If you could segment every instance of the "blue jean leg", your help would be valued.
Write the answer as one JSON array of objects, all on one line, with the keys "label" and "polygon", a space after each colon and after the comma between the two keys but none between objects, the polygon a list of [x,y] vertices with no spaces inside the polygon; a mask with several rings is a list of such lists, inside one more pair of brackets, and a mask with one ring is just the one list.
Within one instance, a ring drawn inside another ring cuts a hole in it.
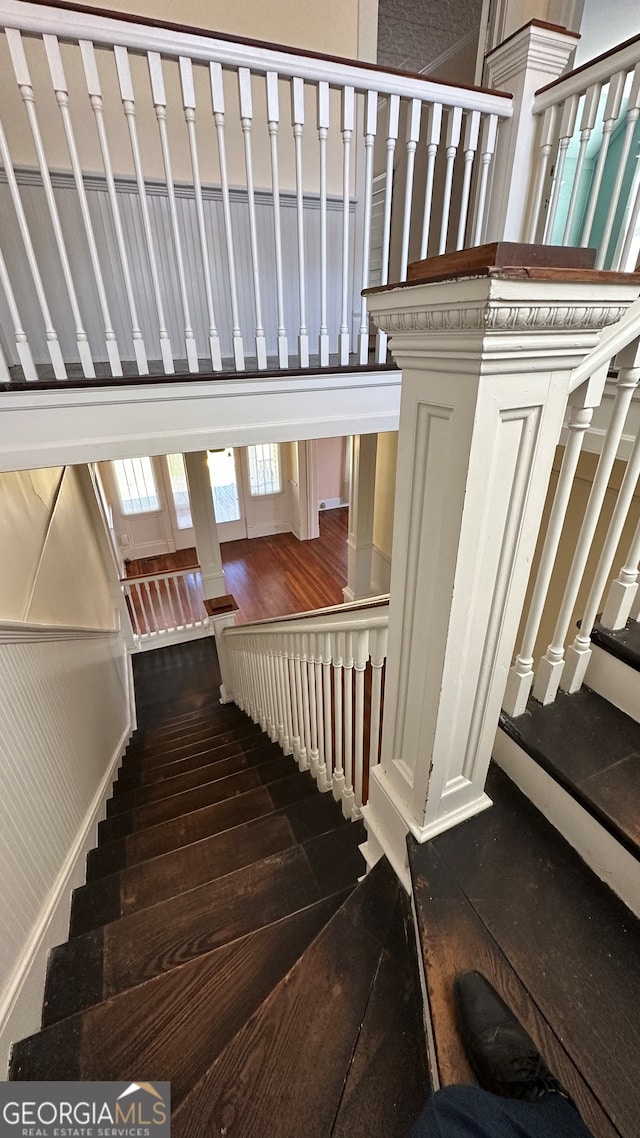
[{"label": "blue jean leg", "polygon": [[562,1095],[549,1094],[537,1102],[531,1103],[512,1100],[498,1096],[474,1086],[460,1085],[445,1088],[432,1094],[407,1138],[593,1138],[576,1110]]}]

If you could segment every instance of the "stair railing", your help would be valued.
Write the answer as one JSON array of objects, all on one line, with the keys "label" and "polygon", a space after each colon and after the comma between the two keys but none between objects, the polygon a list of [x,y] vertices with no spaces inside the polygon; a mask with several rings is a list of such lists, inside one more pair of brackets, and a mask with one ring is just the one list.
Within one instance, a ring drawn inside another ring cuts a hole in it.
[{"label": "stair railing", "polygon": [[203,607],[204,595],[200,571],[198,565],[169,572],[134,576],[122,579],[121,583],[131,621],[135,645],[138,649],[146,650],[196,638],[209,633],[209,623]]},{"label": "stair railing", "polygon": [[385,664],[387,652],[388,606],[387,601],[337,607],[320,612],[228,628],[223,632],[229,674],[223,676],[227,696],[232,691],[234,700],[288,754],[292,754],[301,770],[310,770],[321,791],[332,791],[346,818],[359,818],[367,800],[370,768],[379,761]]},{"label": "stair railing", "polygon": [[[386,337],[380,336],[370,358],[367,307],[360,290],[405,273],[409,257],[480,241],[499,121],[511,114],[511,97],[479,89],[469,89],[377,67],[128,17],[103,16],[78,8],[0,0],[0,37],[8,64],[0,129],[2,235],[0,261],[0,307],[14,338],[0,364],[0,381],[131,376],[165,373],[342,365],[386,361]],[[378,209],[380,232],[371,233],[374,176]],[[401,158],[407,167],[395,188],[394,170]],[[371,273],[372,243],[379,267]]]}]

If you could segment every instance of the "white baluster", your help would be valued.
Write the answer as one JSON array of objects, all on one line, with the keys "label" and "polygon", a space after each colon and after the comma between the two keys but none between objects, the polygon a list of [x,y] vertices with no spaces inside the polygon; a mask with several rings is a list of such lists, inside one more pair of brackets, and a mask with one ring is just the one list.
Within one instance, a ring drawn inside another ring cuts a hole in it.
[{"label": "white baluster", "polygon": [[[157,586],[160,606],[165,627],[167,630],[171,628],[172,624],[167,614],[167,608],[166,601],[168,597],[168,578],[164,576],[158,579],[158,584]],[[161,583],[164,584],[164,596],[161,588]]]},{"label": "white baluster", "polygon": [[497,136],[498,119],[497,115],[486,115],[483,122],[480,150],[481,154],[481,168],[477,200],[475,225],[473,239],[473,244],[477,246],[481,243],[486,209],[488,181],[491,164],[495,148]]},{"label": "white baluster", "polygon": [[560,685],[565,686],[564,667],[564,644],[601,511],[629,406],[640,377],[639,356],[637,344],[633,344],[619,354],[620,369],[614,405],[608,431],[605,437],[574,554],[552,641],[540,663],[533,690],[534,697],[544,704],[552,702]]},{"label": "white baluster", "polygon": [[318,726],[318,711],[316,677],[316,647],[314,634],[309,634],[308,641],[309,647],[307,655],[307,661],[309,696],[310,734],[311,742],[309,755],[311,772],[315,780],[318,781],[318,772],[320,761]]},{"label": "white baluster", "polygon": [[[6,299],[14,329],[16,348],[19,360],[22,367],[25,380],[29,381],[38,380],[37,371],[32,356],[30,347],[22,323],[3,255],[0,249],[0,279]],[[2,356],[4,366],[3,370],[3,381],[10,382],[11,378]],[[6,370],[6,379],[4,374]]]},{"label": "white baluster", "polygon": [[215,315],[213,293],[211,268],[205,222],[205,218],[196,130],[196,100],[192,61],[186,57],[179,57],[179,64],[183,105],[188,133],[198,227],[205,288],[205,293],[209,326],[209,348],[213,371],[220,371],[222,367],[221,350]]},{"label": "white baluster", "polygon": [[541,128],[539,152],[537,160],[534,187],[531,195],[530,216],[530,221],[527,242],[534,243],[537,235],[543,196],[546,187],[549,158],[554,145],[556,136],[555,132],[558,107],[554,105],[544,111]]},{"label": "white baluster", "polygon": [[[388,123],[387,128],[385,188],[382,245],[381,285],[388,284],[390,253],[391,215],[393,188],[394,158],[399,129],[399,113],[400,101],[399,96],[393,95],[388,98]],[[376,340],[376,362],[386,362],[388,333],[378,330]]]},{"label": "white baluster", "polygon": [[406,281],[408,263],[411,216],[415,163],[415,155],[420,133],[421,103],[420,99],[412,99],[408,105],[406,136],[406,174],[404,208],[402,223],[402,233],[400,267],[400,281]]},{"label": "white baluster", "polygon": [[342,289],[341,321],[339,336],[339,362],[342,367],[349,363],[350,346],[349,306],[350,302],[349,279],[349,228],[351,165],[351,145],[354,125],[355,105],[355,89],[348,86],[343,88],[342,97],[343,184],[342,219]]},{"label": "white baluster", "polygon": [[125,582],[122,586],[125,595],[128,601],[127,609],[131,621],[134,637],[140,637],[141,633],[141,628],[138,614],[135,607],[134,584],[130,584]]},{"label": "white baluster", "polygon": [[322,790],[332,790],[332,737],[333,721],[332,712],[331,681],[332,659],[330,634],[328,632],[323,635],[322,668],[323,696],[324,738],[325,782]]},{"label": "white baluster", "polygon": [[139,320],[134,294],[126,244],[115,183],[104,119],[103,102],[93,43],[89,41],[79,41],[88,92],[95,119],[113,221],[120,264],[131,325],[134,351],[138,373],[143,376],[149,373],[147,355]]},{"label": "white baluster", "polygon": [[330,122],[330,98],[329,83],[319,81],[317,96],[320,178],[320,321],[319,345],[320,367],[326,367],[329,363],[329,342],[327,308],[327,141]]},{"label": "white baluster", "polygon": [[578,107],[578,96],[573,95],[567,98],[564,103],[561,116],[559,131],[559,142],[549,208],[546,219],[543,237],[543,242],[548,243],[552,238],[560,192],[563,185],[563,177],[567,151],[573,135]]},{"label": "white baluster", "polygon": [[156,625],[156,619],[148,581],[143,581],[140,586],[142,603],[147,625],[148,635],[156,637],[158,633]]},{"label": "white baluster", "polygon": [[95,378],[95,371],[87,336],[84,329],[63,234],[48,166],[35,105],[35,99],[21,35],[17,29],[6,28],[5,33],[15,75],[28,118],[46,198],[49,215],[74,322],[77,346],[80,360],[85,378]]},{"label": "white baluster", "polygon": [[595,264],[596,269],[603,268],[615,219],[632,142],[638,118],[640,114],[640,63],[635,66],[631,88],[627,102],[626,123],[624,136],[619,157],[616,178],[611,195],[608,213]]},{"label": "white baluster", "polygon": [[345,782],[343,763],[343,667],[344,633],[340,632],[336,635],[333,650],[333,676],[334,682],[333,701],[334,745],[333,798],[339,802],[343,797]]},{"label": "white baluster", "polygon": [[462,249],[464,245],[468,211],[473,164],[478,144],[480,124],[480,111],[470,111],[466,116],[464,140],[463,144],[464,164],[464,169],[456,249]]},{"label": "white baluster", "polygon": [[268,721],[271,727],[270,736],[272,742],[278,742],[280,735],[280,713],[278,703],[276,669],[275,662],[272,650],[268,647],[266,650],[267,662],[267,669],[269,693],[269,712]]},{"label": "white baluster", "polygon": [[236,271],[226,154],[225,127],[225,107],[222,66],[218,63],[210,63],[210,77],[212,100],[212,107],[217,135],[223,212],[228,259],[229,289],[232,313],[232,336],[234,360],[236,371],[244,370],[244,352],[239,313]]},{"label": "white baluster", "polygon": [[250,245],[251,249],[256,327],[255,337],[257,365],[258,369],[266,369],[267,362],[266,344],[262,313],[257,230],[252,151],[252,130],[253,118],[251,84],[251,71],[247,68],[239,68],[238,72],[241,124],[244,143],[245,162],[249,216]]},{"label": "white baluster", "polygon": [[372,672],[371,691],[369,749],[368,762],[368,770],[379,762],[381,717],[382,673],[385,663],[387,652],[388,630],[384,628],[373,630],[370,636],[371,666]]},{"label": "white baluster", "polygon": [[[525,712],[534,677],[533,666],[533,653],[544,610],[554,565],[563,530],[564,523],[585,433],[589,426],[593,415],[593,404],[586,407],[587,389],[590,385],[583,385],[570,397],[572,403],[568,423],[568,434],[533,593],[531,600],[521,648],[509,672],[502,706],[506,713],[515,717]],[[601,390],[598,384],[598,398],[593,402],[599,402]]]},{"label": "white baluster", "polygon": [[602,139],[589,195],[585,219],[583,226],[580,244],[583,248],[588,246],[602,181],[606,159],[613,130],[617,122],[627,76],[624,72],[620,72],[610,78],[608,93],[603,116]]},{"label": "white baluster", "polygon": [[300,731],[299,708],[299,694],[297,688],[298,677],[296,670],[296,648],[295,637],[290,634],[285,638],[287,665],[287,676],[290,695],[291,721],[291,733],[290,737],[292,752],[296,761],[300,766]]},{"label": "white baluster", "polygon": [[[362,274],[362,291],[369,287],[369,279],[373,169],[374,146],[377,122],[377,110],[378,96],[376,92],[368,91],[365,97],[364,127],[365,149],[364,198],[363,249]],[[369,327],[366,298],[363,294],[361,300],[361,312],[359,336],[359,363],[364,364],[368,362],[369,342]]]},{"label": "white baluster", "polygon": [[309,367],[309,341],[306,314],[306,285],[303,188],[302,145],[304,121],[304,80],[298,77],[294,77],[291,84],[292,94],[292,122],[295,151],[298,263],[300,322],[298,338],[298,348],[300,367]]},{"label": "white baluster", "polygon": [[268,701],[267,696],[264,657],[260,650],[255,637],[250,640],[252,654],[254,657],[258,681],[259,721],[262,731],[268,731],[267,714],[267,709]]},{"label": "white baluster", "polygon": [[294,753],[300,770],[307,770],[307,762],[304,729],[303,692],[301,663],[300,659],[301,651],[301,639],[299,634],[291,634],[291,645],[294,680],[295,703],[294,722],[295,731],[294,740]]},{"label": "white baluster", "polygon": [[353,672],[354,668],[353,645],[353,633],[347,632],[345,638],[343,665],[344,689],[343,711],[344,727],[344,775],[345,779],[342,806],[344,816],[349,819],[353,816],[355,804],[355,798],[353,782]]},{"label": "white baluster", "polygon": [[363,764],[365,727],[364,712],[364,687],[366,666],[369,656],[369,636],[368,629],[355,633],[355,642],[356,646],[354,662],[355,678],[355,713],[354,736],[354,758],[353,771],[354,805],[352,817],[359,818],[362,814],[363,790]]},{"label": "white baluster", "polygon": [[1,344],[0,347],[0,382],[5,383],[11,383],[12,379],[9,371]]},{"label": "white baluster", "polygon": [[611,585],[601,618],[601,623],[604,628],[615,630],[624,628],[632,613],[638,590],[638,582],[640,563],[640,521],[639,521],[624,565]]},{"label": "white baluster", "polygon": [[420,253],[420,260],[427,258],[433,199],[434,174],[438,147],[441,131],[443,109],[441,104],[434,103],[427,108],[427,120],[426,141],[427,161],[425,183],[425,193]]},{"label": "white baluster", "polygon": [[319,633],[314,635],[315,646],[314,651],[314,670],[316,705],[318,760],[316,776],[318,787],[321,791],[329,789],[329,783],[327,779],[327,772],[325,748],[325,719],[323,689],[323,637]]},{"label": "white baluster", "polygon": [[288,368],[288,342],[285,323],[283,268],[279,173],[278,136],[280,112],[279,107],[279,80],[277,72],[267,72],[266,78],[267,98],[267,116],[270,147],[273,205],[276,277],[277,317],[278,326],[277,333],[278,357],[279,367],[283,369]]},{"label": "white baluster", "polygon": [[310,769],[311,738],[310,725],[310,701],[308,677],[308,663],[307,659],[308,647],[308,638],[304,633],[301,637],[300,650],[302,709],[303,740],[304,750],[304,761],[301,769]]},{"label": "white baluster", "polygon": [[597,117],[602,89],[602,85],[598,83],[588,89],[585,95],[580,124],[580,143],[577,161],[573,178],[573,182],[563,236],[563,244],[569,244],[574,220],[582,176],[583,168],[587,153],[588,146]]},{"label": "white baluster", "polygon": [[175,370],[171,346],[165,319],[150,217],[137,130],[135,97],[127,49],[120,46],[114,46],[114,53],[122,103],[128,130],[138,192],[138,198],[149,265],[152,288],[158,323],[161,355],[163,367],[166,374],[173,374]]},{"label": "white baluster", "polygon": [[86,238],[101,312],[105,328],[105,339],[107,355],[112,375],[120,377],[123,373],[119,352],[111,317],[82,173],[69,106],[69,94],[57,36],[44,34],[43,39],[53,86],[60,111]]},{"label": "white baluster", "polygon": [[289,681],[288,664],[283,645],[283,636],[278,635],[278,663],[283,709],[283,731],[282,748],[285,755],[290,755],[292,751],[291,741],[292,731],[291,694]]},{"label": "white baluster", "polygon": [[167,104],[161,57],[157,52],[149,52],[147,56],[153,101],[158,125],[162,157],[168,196],[169,214],[173,239],[176,268],[183,315],[186,353],[189,372],[198,372],[199,368],[197,348],[191,318],[178,217],[167,127]]},{"label": "white baluster", "polygon": [[445,182],[444,186],[439,247],[439,254],[443,254],[446,250],[455,158],[460,139],[462,120],[462,109],[458,107],[449,108],[447,119],[447,128],[445,141],[446,147],[446,163]]}]

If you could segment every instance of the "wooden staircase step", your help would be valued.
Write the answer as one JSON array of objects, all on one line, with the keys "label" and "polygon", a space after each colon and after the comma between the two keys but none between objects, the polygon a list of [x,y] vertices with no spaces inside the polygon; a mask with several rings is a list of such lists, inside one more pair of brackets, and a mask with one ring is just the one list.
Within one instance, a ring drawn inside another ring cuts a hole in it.
[{"label": "wooden staircase step", "polygon": [[195,722],[189,721],[181,730],[164,733],[148,738],[146,732],[136,731],[127,748],[127,759],[143,759],[185,747],[193,743],[208,740],[228,731],[244,726],[256,730],[260,729],[238,708],[233,712],[226,710],[224,714],[213,717],[209,716]]},{"label": "wooden staircase step", "polygon": [[222,1133],[231,1138],[328,1138],[339,1106],[344,1082],[361,1026],[397,896],[398,882],[386,863],[380,862],[349,898],[261,1006],[245,1024],[174,1113],[172,1127],[175,1138],[203,1138]]},{"label": "wooden staircase step", "polygon": [[[359,824],[347,828],[348,841],[341,839],[336,850],[335,867],[327,874],[324,836],[285,850],[143,910],[131,914],[55,948],[49,956],[43,1013],[43,1027],[73,1014],[186,961],[354,884],[365,865],[356,847],[364,838]],[[80,972],[81,983],[74,982]],[[346,832],[336,831],[336,838]]]},{"label": "wooden staircase step", "polygon": [[184,741],[164,750],[152,751],[144,755],[124,755],[122,767],[124,771],[135,770],[151,770],[190,755],[209,750],[240,739],[245,739],[256,736],[261,733],[259,728],[255,725],[243,718],[237,725],[226,724],[222,730],[201,737]]},{"label": "wooden staircase step", "polygon": [[194,713],[172,725],[163,725],[159,727],[149,727],[136,730],[129,745],[130,751],[141,750],[149,750],[153,746],[158,745],[162,746],[169,740],[180,737],[209,726],[216,727],[225,722],[232,722],[241,718],[249,719],[234,703],[211,710],[205,710],[200,713]]},{"label": "wooden staircase step", "polygon": [[122,793],[127,793],[132,789],[150,785],[225,758],[246,753],[269,742],[268,736],[261,732],[252,734],[239,738],[229,743],[205,749],[178,759],[173,758],[167,763],[151,769],[142,769],[133,765],[120,768],[118,779],[114,786],[114,795],[118,796]]},{"label": "wooden staircase step", "polygon": [[182,792],[129,810],[105,819],[98,826],[99,842],[105,842],[155,826],[164,821],[181,816],[243,793],[249,790],[287,776],[295,767],[291,758],[281,754],[272,756],[261,763],[203,784]]},{"label": "wooden staircase step", "polygon": [[486,973],[523,1022],[562,1081],[567,1084],[595,1138],[636,1138],[639,1104],[636,1071],[619,1057],[640,1054],[640,924],[607,887],[594,876],[579,857],[501,772],[493,767],[486,787],[494,807],[421,847],[408,843],[438,1057],[445,1082],[467,1081],[469,1072],[453,1027],[451,982],[457,969],[476,968]]},{"label": "wooden staircase step", "polygon": [[308,772],[295,771],[286,777],[193,812],[107,843],[89,852],[87,859],[87,880],[92,881],[123,868],[238,825],[318,794],[316,783]]},{"label": "wooden staircase step", "polygon": [[107,801],[107,817],[111,817],[196,788],[202,785],[256,766],[282,755],[281,749],[267,740],[260,747],[256,747],[249,751],[225,757],[213,762],[159,781],[144,787],[134,788]]},{"label": "wooden staircase step", "polygon": [[78,936],[129,913],[158,903],[184,891],[186,881],[191,888],[217,878],[289,846],[324,833],[348,826],[340,808],[328,795],[317,795],[283,810],[208,837],[155,858],[139,863],[75,889],[71,906],[70,937]]},{"label": "wooden staircase step", "polygon": [[175,968],[129,990],[39,1032],[14,1046],[9,1077],[14,1080],[128,1080],[133,1069],[139,1079],[152,1080],[160,1075],[171,1080],[173,1105],[179,1103],[334,913],[348,894],[342,893],[320,901]]}]

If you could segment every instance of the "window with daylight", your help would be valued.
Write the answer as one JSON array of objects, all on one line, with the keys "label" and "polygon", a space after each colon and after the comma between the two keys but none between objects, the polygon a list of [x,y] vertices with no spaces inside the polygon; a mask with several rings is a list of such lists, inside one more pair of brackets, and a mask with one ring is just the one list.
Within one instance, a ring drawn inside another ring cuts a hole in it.
[{"label": "window with daylight", "polygon": [[187,480],[183,454],[179,453],[166,456],[167,464],[177,523],[178,529],[192,528],[192,520]]},{"label": "window with daylight", "polygon": [[255,496],[270,495],[280,493],[282,489],[280,458],[280,444],[258,444],[247,448],[250,484],[250,495]]},{"label": "window with daylight", "polygon": [[215,518],[218,523],[238,521],[241,517],[234,454],[232,447],[208,452],[208,464],[214,501]]},{"label": "window with daylight", "polygon": [[114,460],[112,464],[123,514],[128,515],[142,514],[158,511],[160,507],[151,458],[145,457],[122,460]]}]

